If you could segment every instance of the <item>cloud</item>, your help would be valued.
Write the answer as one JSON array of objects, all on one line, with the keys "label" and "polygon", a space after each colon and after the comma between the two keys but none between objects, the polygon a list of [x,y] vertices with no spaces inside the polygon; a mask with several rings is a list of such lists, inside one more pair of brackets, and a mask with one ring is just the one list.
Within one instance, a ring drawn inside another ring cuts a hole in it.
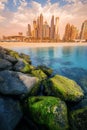
[{"label": "cloud", "polygon": [[5,17],[0,16],[0,22],[3,22],[5,19]]},{"label": "cloud", "polygon": [[[30,23],[32,25],[33,20],[37,19],[38,15],[39,17],[40,13],[42,13],[44,17],[44,21],[48,21],[49,26],[50,24],[50,23],[52,15],[57,16],[60,18],[59,27],[59,29],[61,36],[63,35],[65,27],[66,24],[69,23],[73,24],[80,29],[81,25],[84,20],[86,20],[87,16],[87,1],[86,3],[85,0],[62,0],[65,1],[69,4],[66,4],[62,6],[57,2],[56,2],[52,4],[50,0],[46,0],[48,1],[43,5],[41,5],[41,3],[35,1],[27,2],[27,0],[14,0],[15,5],[17,5],[17,11],[14,12],[10,11],[4,12],[1,16],[0,21],[3,22],[5,20],[5,27],[7,21],[7,26],[6,29],[9,28],[8,29],[12,27],[12,31],[10,33],[9,33],[10,35],[13,30],[13,32],[18,33],[16,32],[21,31],[19,30],[23,31],[25,34],[27,30],[27,24]],[[4,29],[4,25],[3,23],[3,27]],[[78,4],[76,3],[77,1],[78,3]],[[7,0],[3,0],[5,1]],[[1,4],[1,0],[0,2]],[[84,1],[85,3],[84,5]],[[5,17],[5,19],[3,18]],[[17,4],[18,3],[20,4]]]},{"label": "cloud", "polygon": [[5,7],[5,2],[6,4],[8,0],[0,0],[0,11],[4,9]]}]

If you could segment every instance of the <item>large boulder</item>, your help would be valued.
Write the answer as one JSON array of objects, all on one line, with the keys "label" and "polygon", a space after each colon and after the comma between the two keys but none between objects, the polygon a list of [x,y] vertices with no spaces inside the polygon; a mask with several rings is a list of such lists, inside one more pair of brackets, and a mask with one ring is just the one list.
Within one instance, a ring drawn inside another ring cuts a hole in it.
[{"label": "large boulder", "polygon": [[52,91],[53,93],[54,91],[55,96],[57,96],[61,98],[66,101],[70,101],[71,103],[71,101],[76,102],[82,99],[84,95],[83,92],[83,91],[79,85],[74,81],[63,76],[57,75],[56,75],[50,79],[50,84]]},{"label": "large boulder", "polygon": [[71,130],[87,130],[87,107],[79,109],[76,110],[73,110],[70,114],[70,120],[71,126]]},{"label": "large boulder", "polygon": [[13,130],[19,122],[20,121],[22,117],[22,113],[21,108],[19,104],[19,102],[7,97],[2,98],[1,96],[0,99],[0,130]]},{"label": "large boulder", "polygon": [[13,95],[19,95],[26,94],[24,95],[31,93],[33,90],[33,93],[36,93],[38,91],[39,85],[39,79],[35,77],[32,77],[28,75],[22,74],[24,73],[10,71],[6,70],[5,71],[1,71],[0,74],[0,93],[4,94]]},{"label": "large boulder", "polygon": [[67,130],[68,128],[67,110],[66,104],[58,98],[52,97],[48,97],[41,96],[37,97],[32,97],[28,98],[27,103],[25,101],[25,106],[24,108],[27,113],[27,116],[31,117],[33,121],[39,125],[45,126],[47,129],[52,130]]},{"label": "large boulder", "polygon": [[12,65],[9,61],[4,59],[0,59],[0,70],[11,69],[12,69]]}]

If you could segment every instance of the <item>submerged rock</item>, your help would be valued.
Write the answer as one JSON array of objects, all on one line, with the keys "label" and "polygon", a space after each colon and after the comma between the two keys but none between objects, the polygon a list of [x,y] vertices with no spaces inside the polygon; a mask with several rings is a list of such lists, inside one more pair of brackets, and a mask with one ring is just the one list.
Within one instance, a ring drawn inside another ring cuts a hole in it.
[{"label": "submerged rock", "polygon": [[[31,92],[31,91],[35,91],[34,92],[38,90],[38,86],[39,82],[38,78],[29,76],[30,75],[26,75],[22,73],[18,72],[16,72],[5,70],[6,71],[1,71],[0,74],[0,93],[5,94],[14,95],[18,95],[27,94]],[[35,86],[35,90],[34,88]]]},{"label": "submerged rock", "polygon": [[70,114],[71,130],[87,130],[87,107],[84,108],[78,109],[77,110],[73,110]]},{"label": "submerged rock", "polygon": [[32,97],[28,98],[27,105],[25,102],[25,107],[28,114],[27,113],[27,117],[29,113],[29,118],[31,115],[32,120],[38,124],[39,125],[45,126],[46,127],[50,130],[67,130],[68,128],[67,110],[66,104],[58,98],[52,97],[48,97],[41,96],[37,97]]},{"label": "submerged rock", "polygon": [[73,101],[74,102],[75,101],[76,102],[82,99],[84,95],[83,92],[83,91],[79,85],[74,81],[63,76],[57,75],[54,76],[54,77],[50,79],[50,84],[51,88],[55,95],[56,96],[60,97],[61,98],[66,101]]},{"label": "submerged rock", "polygon": [[10,98],[5,97],[5,98],[0,97],[0,130],[13,130],[21,119],[22,117],[22,113],[21,108],[18,101],[16,101]]}]

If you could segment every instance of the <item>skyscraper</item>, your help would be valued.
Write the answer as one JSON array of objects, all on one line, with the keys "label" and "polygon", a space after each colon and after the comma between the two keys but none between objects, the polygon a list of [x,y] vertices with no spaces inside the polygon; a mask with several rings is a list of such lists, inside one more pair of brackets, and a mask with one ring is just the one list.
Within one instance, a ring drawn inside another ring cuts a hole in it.
[{"label": "skyscraper", "polygon": [[74,41],[78,36],[78,32],[77,28],[73,25],[71,25],[68,23],[65,28],[65,32],[63,40],[66,41]]},{"label": "skyscraper", "polygon": [[33,38],[37,39],[38,36],[37,31],[37,23],[35,19],[33,22]]},{"label": "skyscraper", "polygon": [[69,23],[68,23],[65,28],[65,31],[63,39],[65,41],[70,41],[71,29],[71,27]]},{"label": "skyscraper", "polygon": [[38,35],[41,40],[43,39],[43,15],[41,13],[40,16],[38,20]]},{"label": "skyscraper", "polygon": [[47,23],[46,21],[43,26],[43,38],[45,39],[49,39],[50,33],[50,29],[48,24]]},{"label": "skyscraper", "polygon": [[78,32],[77,28],[73,25],[71,27],[70,37],[70,41],[73,41],[78,38]]},{"label": "skyscraper", "polygon": [[55,31],[54,18],[54,17],[53,15],[51,21],[50,34],[50,39],[53,40],[54,39]]},{"label": "skyscraper", "polygon": [[80,35],[80,39],[82,39],[87,40],[87,20],[85,20],[82,24]]},{"label": "skyscraper", "polygon": [[29,23],[28,26],[27,36],[31,36],[31,25]]},{"label": "skyscraper", "polygon": [[59,37],[59,17],[56,17],[55,22],[55,39],[57,40]]}]

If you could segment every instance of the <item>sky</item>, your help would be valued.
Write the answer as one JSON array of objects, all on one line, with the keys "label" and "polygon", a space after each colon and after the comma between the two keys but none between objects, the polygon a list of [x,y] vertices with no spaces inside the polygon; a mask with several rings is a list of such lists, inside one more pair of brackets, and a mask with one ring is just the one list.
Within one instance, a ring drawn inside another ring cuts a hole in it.
[{"label": "sky", "polygon": [[36,20],[38,16],[42,13],[44,17],[44,21],[47,21],[50,26],[50,23],[52,15],[56,16],[54,17],[59,17],[59,32],[61,37],[63,36],[65,27],[67,23],[74,24],[78,29],[79,31],[81,28],[81,26],[84,21],[87,20],[87,0],[0,0],[0,37],[4,35],[17,35],[19,31],[20,32],[23,32],[24,35],[26,35],[27,27],[28,24],[30,24],[32,25],[33,20]]}]

